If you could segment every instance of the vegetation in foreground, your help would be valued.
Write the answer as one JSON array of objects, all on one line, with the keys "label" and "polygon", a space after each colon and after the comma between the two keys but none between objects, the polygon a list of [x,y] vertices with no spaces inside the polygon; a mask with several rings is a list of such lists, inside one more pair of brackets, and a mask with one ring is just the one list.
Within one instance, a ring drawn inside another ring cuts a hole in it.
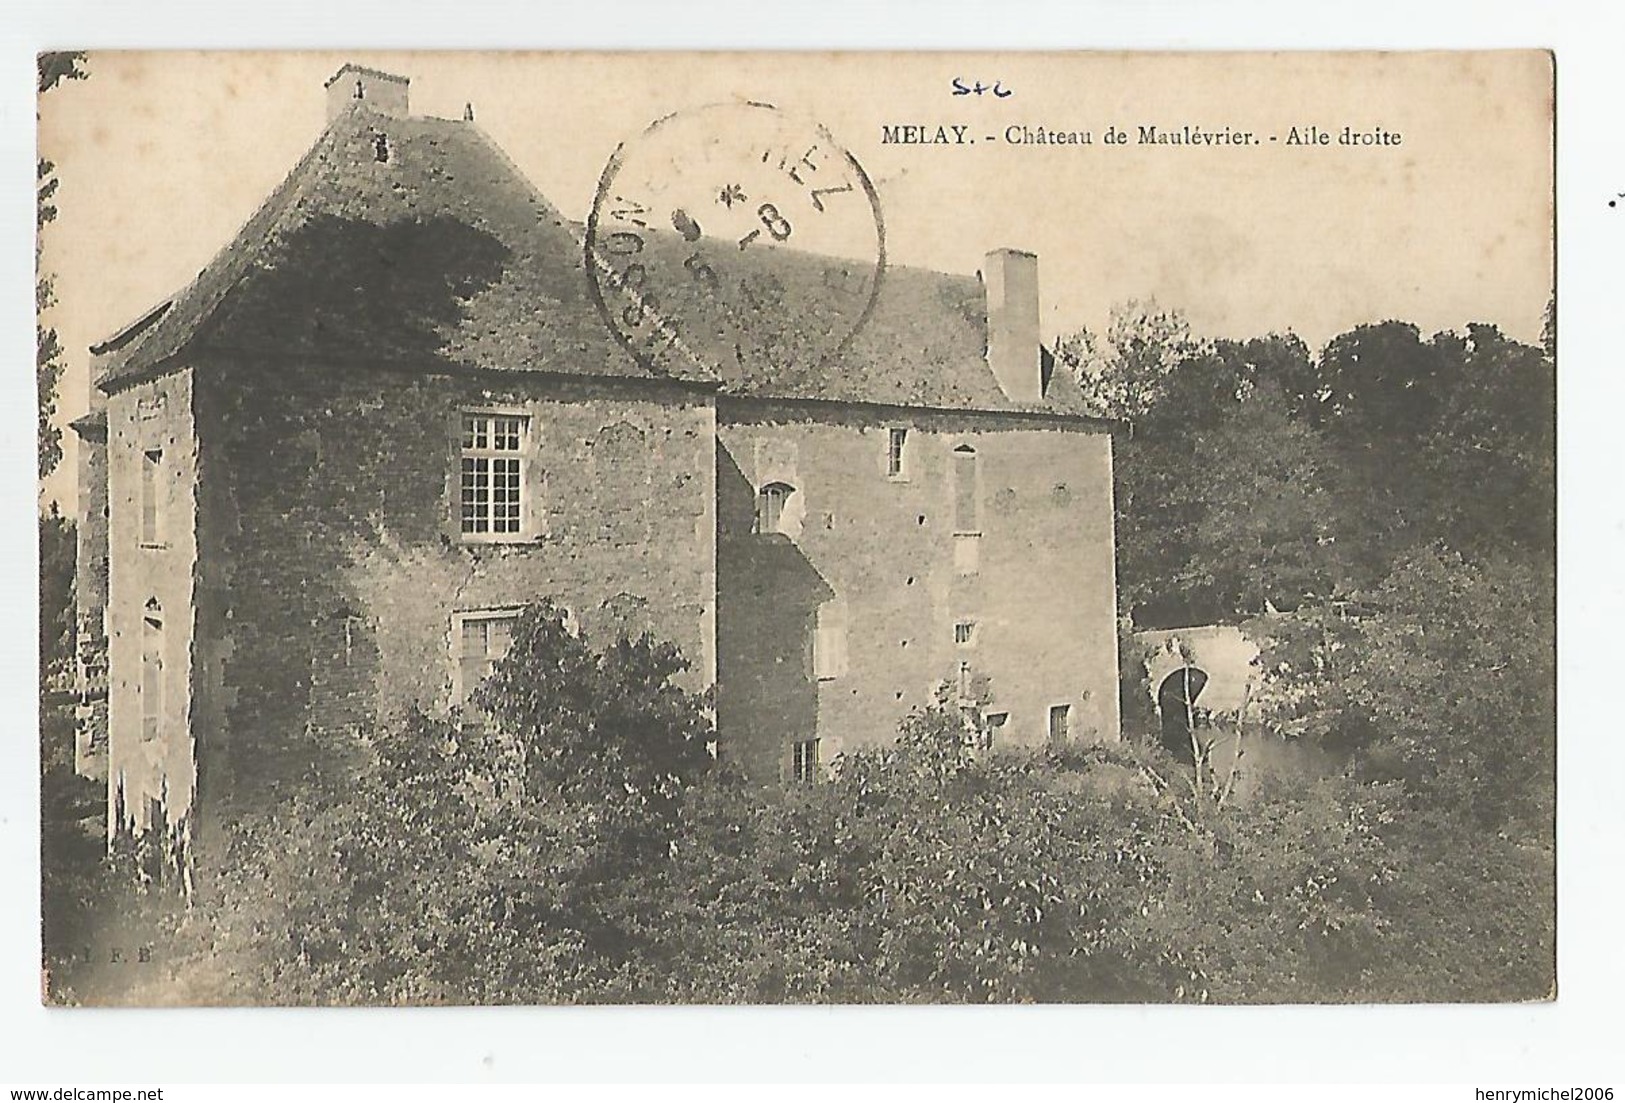
[{"label": "vegetation in foreground", "polygon": [[513,650],[479,694],[489,719],[460,726],[418,717],[375,740],[376,763],[356,788],[237,824],[201,895],[186,909],[129,891],[122,914],[137,924],[144,905],[154,959],[114,1001],[233,1003],[1164,1001],[1496,1000],[1544,997],[1551,983],[1550,853],[1481,827],[1474,812],[1398,780],[1345,776],[1264,783],[1245,801],[1221,802],[1172,759],[1130,748],[980,756],[963,712],[944,701],[910,717],[894,745],[841,758],[828,783],[769,793],[746,786],[711,759],[705,702],[673,685],[681,658],[645,637],[595,652],[544,605],[521,619]]}]

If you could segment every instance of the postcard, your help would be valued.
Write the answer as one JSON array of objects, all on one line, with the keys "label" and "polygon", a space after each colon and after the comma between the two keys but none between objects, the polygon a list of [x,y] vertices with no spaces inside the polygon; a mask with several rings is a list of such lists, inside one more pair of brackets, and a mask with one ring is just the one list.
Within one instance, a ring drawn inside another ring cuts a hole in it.
[{"label": "postcard", "polygon": [[59,53],[40,56],[39,282],[43,1000],[62,1005],[1507,1002],[1552,999],[1555,986],[1555,391],[1553,57],[1543,51],[1359,53]]}]

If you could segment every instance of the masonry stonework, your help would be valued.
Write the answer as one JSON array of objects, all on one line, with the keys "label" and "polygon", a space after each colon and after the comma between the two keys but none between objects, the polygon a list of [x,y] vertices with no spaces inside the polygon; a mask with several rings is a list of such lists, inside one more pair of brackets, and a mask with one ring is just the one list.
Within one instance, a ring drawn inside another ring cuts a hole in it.
[{"label": "masonry stonework", "polygon": [[128,826],[141,830],[164,822],[173,828],[185,824],[193,799],[196,760],[192,721],[192,684],[194,587],[198,556],[196,529],[199,452],[193,406],[193,372],[188,368],[114,392],[107,401],[107,439],[109,595],[107,609],[109,669],[109,831]]},{"label": "masonry stonework", "polygon": [[[960,663],[968,663],[970,689],[986,712],[1005,714],[999,744],[1032,747],[1049,739],[1049,710],[1066,706],[1068,740],[1103,741],[1118,738],[1110,438],[1096,426],[1020,416],[762,402],[725,402],[720,416],[718,469],[719,653],[724,674],[719,690],[718,723],[742,745],[724,743],[753,774],[781,777],[789,768],[790,744],[818,737],[820,758],[890,739],[907,712],[930,702],[938,685],[960,688]],[[769,482],[789,485],[797,532],[791,536],[756,531],[756,495]],[[842,670],[819,674],[815,652],[820,608],[830,604],[845,645]],[[958,532],[955,459],[975,466],[976,532]],[[892,430],[903,430],[902,470],[894,477],[888,470]],[[973,570],[955,543],[975,543]]]},{"label": "masonry stonework", "polygon": [[[364,733],[412,708],[443,715],[453,706],[457,614],[514,608],[546,598],[568,609],[593,642],[644,629],[678,645],[693,667],[684,680],[696,690],[714,681],[715,527],[709,478],[714,445],[714,409],[709,395],[535,375],[475,378],[304,365],[218,364],[203,392],[204,438],[213,457],[206,480],[205,571],[200,603],[210,726],[231,734],[220,785],[250,804],[309,781],[313,772],[350,767]],[[524,538],[506,542],[468,542],[459,529],[458,475],[463,412],[494,409],[528,419]]]}]

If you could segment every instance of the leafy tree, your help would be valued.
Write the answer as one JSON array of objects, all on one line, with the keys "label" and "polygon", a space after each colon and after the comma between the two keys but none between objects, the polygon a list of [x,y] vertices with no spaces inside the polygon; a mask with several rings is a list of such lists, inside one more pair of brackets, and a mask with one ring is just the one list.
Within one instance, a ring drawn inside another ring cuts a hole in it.
[{"label": "leafy tree", "polygon": [[1313,371],[1306,346],[1293,335],[1272,335],[1247,341],[1219,340],[1182,360],[1165,378],[1157,404],[1147,410],[1133,439],[1119,441],[1116,461],[1120,582],[1124,607],[1146,623],[1195,623],[1263,610],[1263,602],[1292,603],[1306,591],[1327,586],[1335,575],[1335,494],[1328,485],[1334,464],[1318,431],[1294,417],[1287,397]]},{"label": "leafy tree", "polygon": [[75,525],[72,519],[63,517],[54,505],[39,518],[40,590],[39,654],[41,677],[51,672],[65,670],[73,660],[74,608],[74,580],[77,550]]},{"label": "leafy tree", "polygon": [[1121,419],[1131,427],[1160,400],[1167,377],[1187,358],[1197,355],[1203,347],[1192,335],[1188,321],[1176,310],[1164,309],[1151,299],[1129,301],[1112,307],[1104,348],[1087,329],[1062,338],[1057,345],[1058,358],[1075,373],[1088,401],[1104,416]]},{"label": "leafy tree", "polygon": [[1538,348],[1508,339],[1494,326],[1473,324],[1464,338],[1452,334],[1436,336],[1435,343],[1458,367],[1453,372],[1458,381],[1440,400],[1437,420],[1425,437],[1424,488],[1433,491],[1425,512],[1436,535],[1462,551],[1520,546],[1537,555],[1551,557],[1555,535],[1555,375],[1551,361]]},{"label": "leafy tree", "polygon": [[381,728],[370,741],[375,763],[343,789],[309,791],[273,815],[248,815],[207,853],[209,890],[186,931],[196,959],[226,961],[276,1002],[479,1002],[653,999],[650,930],[664,910],[650,890],[673,855],[685,793],[712,772],[707,702],[671,684],[686,664],[676,649],[645,637],[614,640],[599,651],[571,630],[563,613],[545,601],[519,615],[509,653],[474,694],[476,710],[454,722],[417,715]]},{"label": "leafy tree", "polygon": [[1227,411],[1246,398],[1256,385],[1270,385],[1289,395],[1299,392],[1315,369],[1308,350],[1300,338],[1290,332],[1243,340],[1217,339],[1199,349],[1198,354],[1184,357],[1166,380],[1161,398],[1147,413],[1147,431],[1154,429],[1171,438],[1195,429],[1214,428]]},{"label": "leafy tree", "polygon": [[1398,780],[1418,802],[1443,808],[1481,829],[1508,829],[1533,838],[1549,837],[1554,804],[1555,738],[1555,669],[1552,579],[1544,565],[1507,556],[1471,561],[1438,544],[1402,557],[1389,577],[1350,606],[1303,609],[1295,620],[1274,627],[1264,663],[1271,674],[1261,703],[1277,727],[1351,753],[1360,775],[1375,780]]},{"label": "leafy tree", "polygon": [[1434,344],[1423,340],[1416,325],[1396,320],[1360,326],[1332,339],[1321,354],[1312,389],[1295,396],[1311,420],[1328,428],[1339,440],[1371,449],[1390,448],[1416,439],[1436,422],[1444,393],[1459,377],[1459,367]]},{"label": "leafy tree", "polygon": [[714,762],[708,747],[714,738],[705,698],[684,691],[672,680],[689,667],[677,648],[644,634],[635,639],[622,637],[598,653],[569,626],[565,613],[544,602],[525,611],[516,621],[511,650],[471,698],[503,737],[514,741],[523,764],[525,795],[534,802],[560,800],[617,808],[631,825],[650,831],[668,822],[683,788],[708,771]]},{"label": "leafy tree", "polygon": [[[36,377],[38,398],[38,477],[43,479],[55,470],[62,457],[61,431],[53,422],[57,406],[56,390],[64,370],[63,351],[54,328],[37,323],[36,344]],[[36,314],[41,317],[56,302],[52,278],[39,268],[39,251],[44,229],[58,214],[53,199],[59,185],[54,163],[42,157],[37,163],[36,196],[37,235],[36,240]],[[38,92],[42,96],[64,81],[84,80],[89,75],[83,67],[83,52],[46,52],[38,56]]]},{"label": "leafy tree", "polygon": [[1174,580],[1188,592],[1207,595],[1207,603],[1233,616],[1259,613],[1269,606],[1294,609],[1306,595],[1330,593],[1337,578],[1335,504],[1326,483],[1334,464],[1316,430],[1291,418],[1283,391],[1273,381],[1256,383],[1242,399],[1223,411],[1216,427],[1196,434],[1193,464],[1203,477],[1202,510],[1189,535],[1189,561]]},{"label": "leafy tree", "polygon": [[37,59],[38,77],[38,91],[42,94],[53,89],[64,80],[73,81],[86,79],[89,73],[84,69],[85,53],[81,51],[48,51],[40,54]]}]

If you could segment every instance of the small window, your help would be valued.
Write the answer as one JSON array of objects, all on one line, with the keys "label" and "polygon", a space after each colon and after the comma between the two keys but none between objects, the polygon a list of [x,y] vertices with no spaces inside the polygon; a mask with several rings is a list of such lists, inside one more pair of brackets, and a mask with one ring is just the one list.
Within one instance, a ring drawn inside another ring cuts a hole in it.
[{"label": "small window", "polygon": [[1070,704],[1051,705],[1048,715],[1048,738],[1050,743],[1063,743],[1068,739]]},{"label": "small window", "polygon": [[893,479],[901,479],[906,477],[905,455],[908,430],[903,427],[892,427],[888,431],[887,476]]},{"label": "small window", "polygon": [[454,688],[454,701],[464,703],[476,687],[492,673],[496,664],[505,657],[511,645],[513,628],[517,618],[517,610],[465,612],[456,618],[454,643],[457,661],[457,684]]},{"label": "small window", "polygon": [[819,760],[819,740],[814,739],[792,743],[792,780],[797,783],[814,783],[818,780]]},{"label": "small window", "polygon": [[954,636],[955,644],[961,647],[971,646],[975,643],[977,632],[977,622],[973,620],[959,620],[954,627]]},{"label": "small window", "polygon": [[766,484],[758,493],[757,502],[757,531],[762,535],[787,532],[787,509],[795,488],[781,482]]},{"label": "small window", "polygon": [[980,728],[980,745],[983,750],[992,750],[1002,742],[1003,730],[1008,723],[1009,713],[1002,711],[984,714]]},{"label": "small window", "polygon": [[363,618],[359,614],[351,612],[341,612],[340,617],[342,622],[343,642],[343,665],[348,668],[353,664],[356,650],[362,639],[364,624]]},{"label": "small window", "polygon": [[162,516],[159,499],[162,488],[162,450],[155,449],[143,452],[140,485],[140,543],[147,545],[158,545],[162,538]]},{"label": "small window", "polygon": [[958,663],[956,684],[957,698],[961,703],[973,700],[971,663],[967,660],[962,660]]},{"label": "small window", "polygon": [[478,414],[463,415],[460,479],[460,525],[464,537],[475,540],[518,536],[522,531],[525,493],[524,460],[529,419],[524,415]]},{"label": "small window", "polygon": [[140,684],[141,738],[146,741],[159,739],[162,727],[163,667],[163,626],[161,609],[155,600],[148,602],[142,622],[141,679]]}]

